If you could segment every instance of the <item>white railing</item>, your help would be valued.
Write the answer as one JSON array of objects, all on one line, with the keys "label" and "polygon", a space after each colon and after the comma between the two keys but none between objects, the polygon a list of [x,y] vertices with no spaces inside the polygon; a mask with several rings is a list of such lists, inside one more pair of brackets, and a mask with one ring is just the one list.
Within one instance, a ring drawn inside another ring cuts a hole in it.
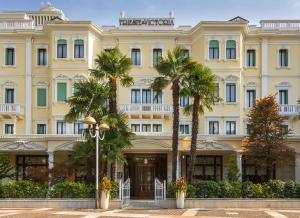
[{"label": "white railing", "polygon": [[12,113],[16,114],[21,113],[21,108],[19,104],[0,104],[0,114]]},{"label": "white railing", "polygon": [[263,29],[300,29],[300,20],[264,20],[260,22],[262,30]]},{"label": "white railing", "polygon": [[5,30],[22,29],[34,29],[34,24],[32,20],[20,20],[18,21],[0,21],[0,28],[1,30]]},{"label": "white railing", "polygon": [[121,195],[122,205],[124,205],[124,206],[129,204],[130,198],[130,178],[128,178],[122,185]]},{"label": "white railing", "polygon": [[154,187],[155,203],[157,205],[159,205],[159,201],[167,199],[166,198],[166,181],[160,182],[161,181],[157,178],[155,178],[154,183]]},{"label": "white railing", "polygon": [[134,112],[138,112],[143,113],[141,112],[150,113],[171,113],[173,112],[173,108],[172,105],[156,104],[123,104],[121,105],[120,106],[120,110],[124,112],[130,113]]},{"label": "white railing", "polygon": [[280,105],[280,109],[279,110],[280,114],[285,115],[300,115],[300,105]]}]

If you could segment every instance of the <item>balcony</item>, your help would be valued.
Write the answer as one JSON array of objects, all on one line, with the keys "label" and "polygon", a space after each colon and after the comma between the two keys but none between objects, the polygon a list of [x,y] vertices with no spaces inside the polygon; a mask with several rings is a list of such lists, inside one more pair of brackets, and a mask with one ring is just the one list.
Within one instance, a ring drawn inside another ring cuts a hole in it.
[{"label": "balcony", "polygon": [[300,115],[300,105],[280,105],[279,113],[282,115],[290,116],[295,115]]},{"label": "balcony", "polygon": [[262,30],[263,29],[270,30],[299,30],[300,28],[300,20],[263,20],[260,22]]},{"label": "balcony", "polygon": [[26,29],[30,29],[30,30],[34,29],[34,25],[32,20],[15,20],[9,21],[5,20],[7,21],[0,21],[0,30],[9,30],[22,29],[22,30]]},{"label": "balcony", "polygon": [[18,104],[0,104],[0,116],[4,118],[11,118],[13,116],[18,116],[16,117],[21,118],[22,113],[21,108],[22,107]]},{"label": "balcony", "polygon": [[135,115],[138,116],[169,116],[171,115],[173,111],[173,107],[172,105],[156,104],[121,104],[120,107],[120,111],[121,111],[128,114],[128,115],[135,116]]}]

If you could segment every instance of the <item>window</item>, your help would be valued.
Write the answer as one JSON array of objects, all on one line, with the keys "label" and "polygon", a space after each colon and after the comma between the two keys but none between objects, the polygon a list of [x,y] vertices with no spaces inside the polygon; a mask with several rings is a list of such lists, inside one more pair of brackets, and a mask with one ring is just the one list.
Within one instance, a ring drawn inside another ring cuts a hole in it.
[{"label": "window", "polygon": [[37,124],[37,134],[46,134],[47,130],[46,132],[46,124]]},{"label": "window", "polygon": [[5,65],[10,66],[14,66],[15,64],[15,49],[13,48],[6,48],[5,53]]},{"label": "window", "polygon": [[185,57],[189,57],[190,55],[190,53],[189,49],[185,49],[183,50]]},{"label": "window", "polygon": [[14,96],[14,89],[12,88],[6,88],[5,91],[5,103],[8,104],[13,104],[15,103]]},{"label": "window", "polygon": [[142,124],[142,132],[151,132],[151,124]]},{"label": "window", "polygon": [[179,98],[180,102],[179,103],[180,107],[184,107],[188,105],[189,105],[189,97],[185,96],[180,96],[180,100]]},{"label": "window", "polygon": [[[267,171],[264,163],[263,162],[265,158],[263,156],[262,159],[260,162],[260,165],[256,164],[254,159],[250,157],[246,159],[243,156],[242,169],[242,173],[243,181],[250,181],[254,183],[259,183],[268,182],[267,177]],[[276,165],[274,164],[271,170],[271,179],[276,179]]]},{"label": "window", "polygon": [[189,125],[187,124],[180,124],[179,129],[180,134],[186,135],[189,134]]},{"label": "window", "polygon": [[153,132],[162,132],[162,124],[153,124]]},{"label": "window", "polygon": [[153,66],[157,66],[159,62],[159,58],[162,57],[162,49],[153,49]]},{"label": "window", "polygon": [[153,91],[153,103],[156,104],[162,104],[162,93],[158,94],[157,93],[156,91]]},{"label": "window", "polygon": [[227,83],[226,86],[226,102],[236,102],[236,84],[234,83]]},{"label": "window", "polygon": [[74,41],[74,58],[84,58],[84,40],[80,39],[78,39]]},{"label": "window", "polygon": [[57,121],[56,126],[56,133],[59,134],[66,134],[66,123],[63,121]]},{"label": "window", "polygon": [[252,133],[252,129],[250,124],[247,124],[246,129],[247,135],[250,135]]},{"label": "window", "polygon": [[65,39],[61,39],[57,41],[57,58],[67,58],[67,41]]},{"label": "window", "polygon": [[151,89],[143,89],[142,92],[142,103],[145,104],[151,104],[151,100],[152,102],[151,97]]},{"label": "window", "polygon": [[67,83],[65,82],[58,82],[57,85],[57,101],[60,102],[65,102],[67,99]]},{"label": "window", "polygon": [[280,49],[279,52],[279,66],[282,67],[287,67],[288,65],[288,50],[286,49]]},{"label": "window", "polygon": [[134,132],[140,132],[140,124],[131,124],[131,131]]},{"label": "window", "polygon": [[39,48],[38,50],[37,65],[42,66],[46,66],[47,64],[47,49],[43,48]]},{"label": "window", "polygon": [[288,90],[279,90],[279,104],[283,105],[287,105],[288,103]]},{"label": "window", "polygon": [[282,133],[285,134],[289,134],[290,130],[289,132],[289,126],[285,124],[283,124],[282,127]]},{"label": "window", "polygon": [[219,102],[219,83],[215,83],[216,88],[215,91],[214,95],[215,97],[214,102]]},{"label": "window", "polygon": [[229,59],[236,59],[236,42],[233,40],[227,40],[226,45],[226,58]]},{"label": "window", "polygon": [[209,59],[219,59],[219,41],[217,40],[210,40],[209,43]]},{"label": "window", "polygon": [[140,89],[132,89],[131,92],[131,103],[137,104],[141,102],[140,99]]},{"label": "window", "polygon": [[255,50],[251,49],[249,50],[247,50],[247,67],[255,67],[256,65],[256,55]]},{"label": "window", "polygon": [[256,97],[256,90],[247,90],[247,108],[252,108],[254,104]]},{"label": "window", "polygon": [[209,134],[212,135],[218,135],[219,133],[219,121],[209,121]]},{"label": "window", "polygon": [[[17,180],[31,180],[35,182],[43,182],[38,180],[38,178],[46,178],[48,175],[48,156],[46,155],[17,155],[16,158],[16,162]],[[37,171],[39,175],[38,177],[37,175]]]},{"label": "window", "polygon": [[40,107],[46,107],[47,105],[47,89],[45,88],[37,88],[37,106]]},{"label": "window", "polygon": [[236,122],[234,121],[226,121],[226,134],[229,135],[235,135],[236,133]]},{"label": "window", "polygon": [[5,134],[14,134],[14,124],[5,124]]},{"label": "window", "polygon": [[141,54],[140,49],[132,49],[131,52],[131,59],[132,65],[139,66],[141,65]]},{"label": "window", "polygon": [[73,127],[73,134],[82,134],[82,133],[84,129],[83,123],[81,122],[74,122]]}]

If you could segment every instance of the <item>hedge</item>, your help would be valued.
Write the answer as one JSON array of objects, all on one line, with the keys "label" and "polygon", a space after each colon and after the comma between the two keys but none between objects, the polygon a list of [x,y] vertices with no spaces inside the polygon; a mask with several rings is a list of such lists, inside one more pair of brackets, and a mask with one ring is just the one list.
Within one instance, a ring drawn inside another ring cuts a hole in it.
[{"label": "hedge", "polygon": [[[24,181],[12,181],[5,184],[0,183],[0,198],[95,198],[95,186],[93,185],[83,183],[79,182],[64,182],[58,183],[48,188],[48,186],[35,183],[28,181],[22,180]],[[112,199],[118,198],[119,194],[119,184],[114,181],[112,185],[111,196]]]},{"label": "hedge", "polygon": [[[300,198],[300,183],[293,181],[289,181],[285,182],[280,180],[270,180],[269,182],[260,184],[254,184],[250,182],[239,182],[231,183],[224,181],[215,182],[217,181],[202,181],[198,183],[188,185],[186,194],[187,198]],[[169,183],[167,187],[167,198],[175,198],[175,193],[176,191],[174,183]]]}]

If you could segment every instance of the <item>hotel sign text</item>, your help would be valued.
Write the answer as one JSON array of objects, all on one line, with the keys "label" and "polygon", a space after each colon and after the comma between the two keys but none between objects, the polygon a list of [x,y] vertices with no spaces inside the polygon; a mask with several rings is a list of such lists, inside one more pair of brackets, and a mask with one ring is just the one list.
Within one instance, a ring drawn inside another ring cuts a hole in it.
[{"label": "hotel sign text", "polygon": [[120,26],[174,26],[174,18],[120,18],[119,21]]}]

